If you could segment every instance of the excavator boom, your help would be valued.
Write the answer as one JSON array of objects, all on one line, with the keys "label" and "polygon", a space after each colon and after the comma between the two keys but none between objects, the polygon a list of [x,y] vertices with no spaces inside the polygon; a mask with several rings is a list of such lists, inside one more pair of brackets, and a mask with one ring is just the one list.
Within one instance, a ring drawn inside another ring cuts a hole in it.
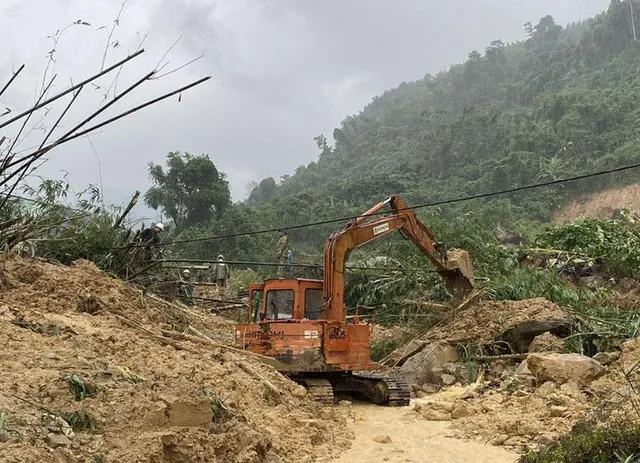
[{"label": "excavator boom", "polygon": [[[344,322],[346,318],[344,307],[344,275],[345,265],[350,253],[356,248],[388,235],[395,231],[399,231],[424,253],[434,265],[436,270],[443,278],[449,289],[456,295],[470,291],[474,286],[473,268],[469,254],[463,250],[446,251],[435,239],[433,232],[417,218],[415,212],[404,203],[399,196],[395,195],[378,204],[347,224],[344,228],[332,234],[326,243],[324,255],[324,282],[323,295],[325,306],[324,318]],[[390,209],[390,215],[376,219],[378,213],[388,205]]]}]

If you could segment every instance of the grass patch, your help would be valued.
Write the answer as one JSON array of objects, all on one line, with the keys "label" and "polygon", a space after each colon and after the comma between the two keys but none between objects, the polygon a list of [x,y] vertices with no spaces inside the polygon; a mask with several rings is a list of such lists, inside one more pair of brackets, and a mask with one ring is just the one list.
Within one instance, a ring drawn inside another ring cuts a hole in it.
[{"label": "grass patch", "polygon": [[576,425],[571,432],[562,438],[558,442],[537,451],[530,452],[521,457],[518,463],[640,463],[640,423],[628,421],[615,423],[605,427],[596,425],[594,421],[585,421]]}]

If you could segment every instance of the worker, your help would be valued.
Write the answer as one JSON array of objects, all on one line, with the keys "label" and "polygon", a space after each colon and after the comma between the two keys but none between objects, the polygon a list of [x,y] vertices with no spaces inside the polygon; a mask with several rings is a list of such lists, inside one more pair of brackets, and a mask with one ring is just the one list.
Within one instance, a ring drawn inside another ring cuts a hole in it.
[{"label": "worker", "polygon": [[278,262],[278,268],[277,273],[280,277],[284,273],[286,260],[287,260],[288,240],[287,234],[285,230],[281,229],[279,232],[279,238],[276,245],[276,255]]},{"label": "worker", "polygon": [[148,261],[152,260],[152,255],[153,249],[159,250],[160,236],[159,238],[160,233],[164,230],[164,226],[162,223],[158,223],[152,228],[148,228],[143,230],[140,235],[140,244],[143,248],[144,256],[144,260]]},{"label": "worker", "polygon": [[227,284],[227,280],[230,276],[230,270],[228,266],[224,261],[223,255],[218,255],[216,264],[214,264],[212,273],[219,293],[225,294],[224,293]]},{"label": "worker", "polygon": [[185,269],[182,273],[182,278],[179,285],[179,292],[178,296],[181,301],[188,305],[194,305],[195,303],[193,286],[190,279],[191,277],[189,269]]},{"label": "worker", "polygon": [[290,273],[293,271],[293,254],[291,249],[289,249],[287,253],[287,261],[286,270],[289,274]]}]

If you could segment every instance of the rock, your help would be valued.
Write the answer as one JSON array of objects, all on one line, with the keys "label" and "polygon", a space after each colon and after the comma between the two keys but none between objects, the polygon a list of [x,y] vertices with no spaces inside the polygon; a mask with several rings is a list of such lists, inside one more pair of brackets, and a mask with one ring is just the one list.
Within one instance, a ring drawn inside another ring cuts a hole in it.
[{"label": "rock", "polygon": [[347,400],[340,400],[338,404],[339,406],[344,407],[350,407],[352,404],[352,402]]},{"label": "rock", "polygon": [[438,392],[440,388],[437,385],[433,384],[424,384],[421,388],[423,392],[425,392],[427,394],[434,394]]},{"label": "rock", "polygon": [[470,405],[464,402],[462,402],[455,407],[451,413],[451,418],[455,420],[455,419],[459,419],[464,418],[475,415],[478,411]]},{"label": "rock", "polygon": [[441,380],[444,385],[450,386],[456,383],[457,380],[455,376],[448,374],[444,374],[442,375],[441,376]]},{"label": "rock", "polygon": [[57,353],[52,351],[48,351],[48,352],[43,353],[42,358],[46,360],[59,360],[60,358]]},{"label": "rock", "polygon": [[493,375],[497,377],[501,375],[504,371],[505,373],[506,367],[505,362],[501,360],[498,360],[491,363],[489,367],[489,372],[493,374]]},{"label": "rock", "polygon": [[0,431],[0,443],[4,443],[11,444],[18,443],[21,441],[16,437],[15,437],[4,431]]},{"label": "rock", "polygon": [[560,353],[540,354],[535,353],[528,356],[527,363],[530,370],[537,380],[542,381],[552,381],[559,385],[566,383],[572,380],[583,386],[588,384],[602,375],[605,371],[601,364],[591,358],[578,354],[558,354]]},{"label": "rock", "polygon": [[603,365],[608,365],[619,359],[621,354],[619,351],[614,352],[599,352],[592,358],[597,361]]},{"label": "rock", "polygon": [[567,407],[557,406],[551,406],[549,410],[552,417],[561,417],[565,415],[567,413],[568,409]]},{"label": "rock", "polygon": [[531,375],[531,372],[528,367],[527,359],[524,359],[516,369],[515,372],[518,375]]},{"label": "rock", "polygon": [[54,448],[62,447],[71,445],[71,440],[67,437],[61,434],[49,433],[46,438],[46,442],[49,447]]},{"label": "rock", "polygon": [[538,444],[547,446],[553,444],[559,437],[559,435],[555,433],[545,433],[538,436],[537,436],[535,440]]},{"label": "rock", "polygon": [[540,335],[539,335],[534,338],[529,346],[528,352],[532,353],[537,352],[564,352],[565,348],[565,342],[550,332],[546,332]]},{"label": "rock", "polygon": [[428,395],[431,395],[421,390],[419,390],[420,391],[417,391],[416,396],[419,400],[420,399],[430,396]]},{"label": "rock", "polygon": [[442,365],[455,363],[459,358],[457,350],[450,346],[437,344],[424,346],[421,351],[406,360],[399,370],[399,375],[411,384],[423,385],[427,383],[436,384],[441,384],[440,376],[445,372]]},{"label": "rock", "polygon": [[[513,325],[498,336],[498,340],[507,342],[513,348],[515,353],[527,353],[533,340],[538,336],[548,332],[556,336],[564,337],[570,334],[572,321],[568,318],[548,318],[539,320],[526,320]],[[558,315],[562,314],[559,309]]]},{"label": "rock", "polygon": [[454,407],[454,404],[450,402],[428,402],[421,404],[416,404],[414,410],[422,416],[426,421],[451,421],[451,413]]},{"label": "rock", "polygon": [[383,444],[388,444],[392,443],[392,439],[387,435],[378,435],[373,438],[373,441]]},{"label": "rock", "polygon": [[496,436],[489,441],[489,444],[495,446],[500,446],[504,444],[509,438],[509,436],[505,434],[501,434]]},{"label": "rock", "polygon": [[448,374],[455,376],[456,376],[458,371],[458,367],[456,364],[452,363],[447,363],[442,365],[442,369]]}]

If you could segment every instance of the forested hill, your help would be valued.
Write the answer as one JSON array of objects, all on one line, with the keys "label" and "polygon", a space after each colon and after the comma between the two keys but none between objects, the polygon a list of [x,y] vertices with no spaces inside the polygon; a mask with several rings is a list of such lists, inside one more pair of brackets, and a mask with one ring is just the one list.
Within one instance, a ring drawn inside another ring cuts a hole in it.
[{"label": "forested hill", "polygon": [[[264,179],[252,192],[246,204],[286,225],[356,212],[393,193],[400,193],[412,204],[497,190],[629,164],[640,160],[640,43],[634,40],[629,4],[625,1],[613,0],[607,11],[595,18],[562,28],[548,15],[536,23],[525,25],[526,40],[510,45],[497,39],[481,51],[471,51],[467,61],[435,76],[427,75],[419,81],[406,83],[377,97],[357,115],[346,118],[333,133],[334,144],[319,135],[316,139],[321,152],[317,161],[298,168],[295,173],[277,182],[270,178]],[[462,208],[491,212],[504,221],[513,219],[548,220],[552,212],[571,196],[607,185],[632,181],[635,173],[600,178],[514,196],[482,204],[470,203]],[[640,5],[634,1],[635,24],[640,27]]]}]

